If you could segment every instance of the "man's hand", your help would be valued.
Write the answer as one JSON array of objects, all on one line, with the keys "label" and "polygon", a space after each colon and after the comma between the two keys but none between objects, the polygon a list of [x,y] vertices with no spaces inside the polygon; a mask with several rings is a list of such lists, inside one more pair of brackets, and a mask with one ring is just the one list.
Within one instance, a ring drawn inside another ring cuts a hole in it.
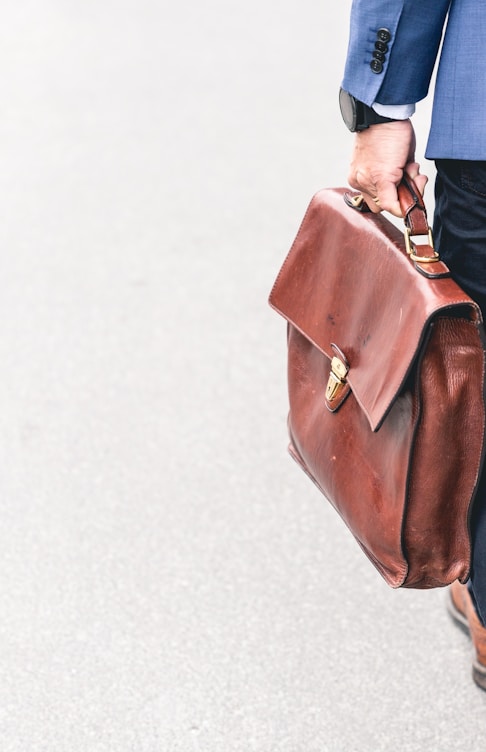
[{"label": "man's hand", "polygon": [[402,216],[397,193],[397,186],[401,180],[404,171],[414,180],[420,192],[423,193],[428,177],[419,174],[419,164],[415,162],[415,134],[410,119],[373,125],[363,131],[356,133],[348,181],[352,187],[362,192],[369,207],[375,213],[386,210],[398,217]]}]

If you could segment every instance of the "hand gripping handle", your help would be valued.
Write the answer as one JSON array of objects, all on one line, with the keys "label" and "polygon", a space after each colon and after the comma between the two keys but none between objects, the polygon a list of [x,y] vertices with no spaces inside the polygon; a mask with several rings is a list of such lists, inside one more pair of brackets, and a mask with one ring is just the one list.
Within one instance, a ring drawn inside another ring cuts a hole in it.
[{"label": "hand gripping handle", "polygon": [[[405,248],[407,253],[415,265],[416,269],[429,278],[437,278],[450,276],[450,272],[445,264],[440,261],[439,255],[434,246],[432,231],[428,223],[425,205],[422,197],[413,179],[404,173],[402,179],[397,188],[400,205],[404,218],[405,229],[404,227]],[[371,211],[363,198],[362,194],[351,194],[345,193],[344,198],[347,205],[363,213],[370,213]],[[414,239],[419,236],[426,236],[426,242],[418,244]]]}]

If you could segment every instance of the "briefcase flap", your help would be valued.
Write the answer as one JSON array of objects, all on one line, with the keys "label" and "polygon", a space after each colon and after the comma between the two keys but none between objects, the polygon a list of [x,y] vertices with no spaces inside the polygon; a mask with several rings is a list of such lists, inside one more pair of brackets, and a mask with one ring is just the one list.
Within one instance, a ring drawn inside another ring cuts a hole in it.
[{"label": "briefcase flap", "polygon": [[[366,416],[373,431],[378,430],[402,387],[436,315],[461,315],[478,323],[482,320],[479,308],[450,277],[430,279],[419,272],[405,250],[403,233],[381,214],[363,214],[347,206],[343,198],[346,189],[325,189],[315,195],[308,208],[296,238],[276,280],[269,299],[270,305],[331,360],[334,354],[331,344],[335,344],[343,353],[349,365],[346,380]],[[323,399],[328,379],[323,378]]]}]

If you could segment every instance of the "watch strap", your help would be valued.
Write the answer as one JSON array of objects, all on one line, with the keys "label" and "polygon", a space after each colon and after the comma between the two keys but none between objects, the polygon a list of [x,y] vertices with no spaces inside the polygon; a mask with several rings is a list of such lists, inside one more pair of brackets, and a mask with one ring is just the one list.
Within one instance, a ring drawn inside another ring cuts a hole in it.
[{"label": "watch strap", "polygon": [[371,107],[362,102],[356,100],[357,110],[357,116],[356,131],[366,130],[369,126],[384,123],[395,122],[396,118],[387,117],[380,115]]}]

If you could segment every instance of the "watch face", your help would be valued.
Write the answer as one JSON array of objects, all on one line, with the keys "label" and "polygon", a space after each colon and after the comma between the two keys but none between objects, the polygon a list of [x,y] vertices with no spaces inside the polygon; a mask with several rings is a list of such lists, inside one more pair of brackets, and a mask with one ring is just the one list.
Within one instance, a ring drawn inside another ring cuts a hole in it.
[{"label": "watch face", "polygon": [[342,116],[345,123],[349,130],[353,132],[356,130],[357,122],[357,107],[355,98],[350,94],[341,88],[339,94],[339,102]]}]

